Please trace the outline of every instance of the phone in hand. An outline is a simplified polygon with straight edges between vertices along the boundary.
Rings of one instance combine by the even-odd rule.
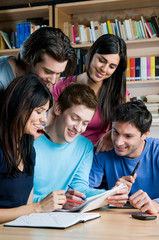
[[[152,215],[145,212],[136,212],[138,213],[133,213],[131,216],[136,219],[143,220],[154,220],[158,217],[156,215]]]

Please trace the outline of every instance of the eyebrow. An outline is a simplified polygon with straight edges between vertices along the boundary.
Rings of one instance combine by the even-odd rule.
[[[47,72],[58,74],[63,73],[61,72],[55,72],[48,68],[44,67],[43,68],[43,69],[49,71]]]
[[[107,59],[101,55],[99,53],[98,56],[104,60],[106,63],[107,61]],[[110,65],[116,66],[117,68],[118,64],[111,63]]]
[[[79,119],[81,119],[81,117],[75,113],[72,114],[74,115]],[[90,122],[92,120],[84,120],[84,122]]]

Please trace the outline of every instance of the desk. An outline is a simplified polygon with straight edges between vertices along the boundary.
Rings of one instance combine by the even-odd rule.
[[[99,212],[102,217],[85,223],[81,223],[71,227],[64,230],[52,229],[23,228],[7,227],[0,225],[0,240],[61,240],[120,240],[151,240],[155,239],[159,240],[159,217],[155,220],[144,221],[133,219],[130,214],[138,210],[130,209],[110,209],[104,208],[98,211],[93,212]]]

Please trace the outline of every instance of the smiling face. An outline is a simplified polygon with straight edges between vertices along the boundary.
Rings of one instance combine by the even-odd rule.
[[[44,123],[48,122],[47,121],[47,117],[46,114],[49,108],[49,100],[45,105],[35,108],[32,112],[25,126],[24,131],[25,134],[29,134],[34,136],[34,139],[36,139],[42,135],[43,134],[42,131],[44,128],[43,122]]]
[[[53,138],[55,142],[59,144],[70,143],[79,135],[85,131],[88,124],[91,120],[95,112],[95,110],[93,109],[91,109],[83,105],[71,105],[73,106],[67,109],[62,113],[61,110],[59,103],[57,102],[54,108],[54,112],[56,116],[55,120],[56,120],[55,126],[55,130]]]
[[[103,81],[103,80],[108,78],[114,73],[116,69],[119,64],[120,60],[119,54],[101,54],[95,53],[93,57],[90,65],[90,69],[89,73],[91,78],[92,79],[96,82],[98,82]]]
[[[33,69],[32,71],[38,75],[41,79],[45,85],[47,85],[51,84],[51,85],[55,84],[58,79],[59,79],[60,75],[65,69],[68,61],[60,62],[57,61],[52,57],[45,53],[43,56],[43,61],[37,63]]]
[[[147,136],[149,132],[145,133],[141,135],[141,133],[135,126],[135,125],[128,122],[113,122],[112,125],[112,131],[111,136],[114,147],[114,149],[117,155],[122,156],[124,156],[128,158],[136,158],[140,156],[144,148],[145,144],[145,139]]]

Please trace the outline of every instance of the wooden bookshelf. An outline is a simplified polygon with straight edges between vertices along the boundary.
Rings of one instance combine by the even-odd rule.
[[[5,31],[8,33],[11,33],[11,31],[16,31],[16,24],[18,23],[27,21],[27,19],[36,19],[41,18],[45,21],[47,21],[49,26],[53,26],[53,13],[52,6],[44,5],[46,6],[31,7],[21,8],[4,10],[0,10],[0,30]],[[0,56],[5,55],[15,55],[18,53],[19,49],[3,49],[5,50],[0,50]]]
[[[155,9],[159,16],[159,0],[153,0],[152,1],[146,0],[135,0],[131,1],[125,0],[93,0],[89,1],[82,1],[73,3],[59,4],[55,5],[55,27],[59,27],[63,30],[64,21],[73,24],[76,22],[83,24],[89,24],[90,20],[99,20],[99,22],[103,22],[104,13],[106,17],[108,12],[113,12],[114,19],[116,18],[115,11],[118,15],[120,10],[121,11],[122,20],[131,18],[132,16],[127,14],[128,11],[131,15],[131,10],[134,9],[134,12],[144,16],[145,9],[151,12],[150,15],[155,15],[154,10]],[[130,40],[126,41],[127,47],[127,52],[128,58],[146,57],[155,56],[159,56],[159,38],[150,38],[148,39],[144,39]],[[137,96],[152,94],[159,94],[159,80],[149,80],[145,81],[133,81],[127,82],[127,87],[130,92],[130,97]],[[88,49],[93,44],[89,43],[84,44],[73,44],[72,46],[75,48],[81,48]],[[152,125],[159,126],[159,123],[155,123]],[[102,16],[100,19],[99,15]],[[155,132],[159,130],[155,130]],[[122,15],[123,11],[123,17]]]

